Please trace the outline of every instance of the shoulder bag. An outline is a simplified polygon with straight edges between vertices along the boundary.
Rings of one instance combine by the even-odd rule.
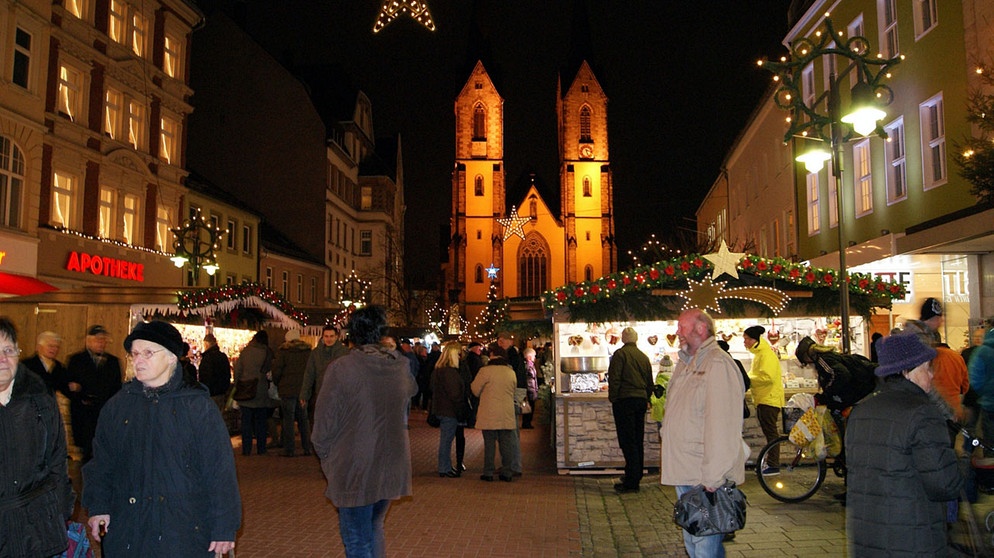
[[[234,389],[233,400],[238,401],[245,401],[254,399],[256,395],[259,380],[258,376],[257,378],[240,380],[237,381]]]
[[[674,507],[673,518],[675,523],[694,536],[707,536],[733,532],[744,527],[746,519],[746,496],[732,481],[728,481],[714,492],[708,492],[701,484],[693,487],[679,498]]]

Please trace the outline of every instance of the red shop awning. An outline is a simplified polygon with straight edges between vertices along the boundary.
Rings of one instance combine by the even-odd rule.
[[[32,277],[14,274],[0,272],[0,296],[6,295],[15,296],[22,296],[42,293],[57,290],[58,288],[43,281]]]

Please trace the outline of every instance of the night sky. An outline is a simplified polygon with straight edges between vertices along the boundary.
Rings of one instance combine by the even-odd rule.
[[[609,142],[615,185],[615,222],[621,254],[636,248],[653,233],[665,240],[678,228],[692,229],[695,208],[719,175],[722,160],[770,83],[770,75],[754,64],[760,56],[777,57],[786,52],[781,43],[787,31],[788,0],[715,0],[709,1],[627,0],[591,2],[589,10],[594,69],[608,96]],[[440,255],[438,226],[447,224],[450,211],[450,174],[454,161],[454,99],[469,75],[467,48],[473,10],[473,0],[426,0],[437,27],[434,34],[404,15],[375,36],[372,31],[382,0],[247,0],[236,4],[244,12],[244,28],[277,59],[303,65],[333,62],[343,67],[372,101],[375,134],[402,136],[407,206],[407,261],[409,279],[418,287],[436,279]],[[531,171],[547,186],[543,192],[558,207],[558,171],[555,116],[555,91],[560,67],[567,63],[573,0],[487,0],[478,3],[500,79],[498,88],[505,101],[505,162],[508,188]],[[630,260],[622,255],[618,266],[626,269]],[[509,196],[508,205],[521,203]]]

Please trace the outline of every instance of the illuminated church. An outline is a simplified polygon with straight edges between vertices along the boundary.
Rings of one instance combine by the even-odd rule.
[[[594,279],[617,270],[617,250],[615,242],[613,188],[608,139],[608,99],[586,58],[580,58],[558,76],[556,105],[559,161],[559,200],[553,210],[542,196],[533,175],[523,197],[508,200],[504,156],[505,141],[515,141],[504,136],[504,101],[482,61],[478,59],[455,102],[455,160],[452,175],[452,193],[448,261],[443,265],[450,308],[458,303],[461,315],[472,321],[486,305],[490,284],[495,283],[497,298],[538,297],[543,291],[571,282]]]

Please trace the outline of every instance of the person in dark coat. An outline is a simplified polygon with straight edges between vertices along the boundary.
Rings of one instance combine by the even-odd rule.
[[[67,447],[62,421],[55,399],[50,396],[43,380],[18,362],[19,353],[16,329],[11,321],[0,316],[0,456],[0,557],[46,557],[62,553],[68,546],[66,523],[72,512],[75,501],[67,469]]]
[[[256,440],[257,454],[267,454],[267,441],[268,433],[267,422],[276,403],[268,397],[268,384],[271,379],[271,372],[273,353],[268,344],[268,333],[264,330],[259,330],[242,350],[234,367],[234,382],[257,380],[255,396],[251,399],[238,402],[241,411],[242,441],[242,454],[246,456],[251,455],[252,443]]]
[[[440,419],[438,461],[438,473],[440,477],[454,478],[460,477],[464,468],[463,461],[465,449],[464,425],[468,414],[467,395],[468,387],[460,373],[459,364],[460,345],[455,342],[446,345],[444,350],[439,351],[441,357],[437,359],[433,369],[430,389],[434,395],[431,401],[432,411]],[[453,441],[456,441],[456,465],[451,462],[451,450]]]
[[[207,334],[204,338],[205,349],[202,354],[198,371],[198,380],[206,386],[212,399],[222,412],[226,404],[226,399],[231,386],[231,366],[228,356],[219,349],[216,338],[213,334]]]
[[[87,462],[92,456],[92,442],[99,415],[104,404],[122,387],[122,370],[118,358],[106,352],[106,347],[110,339],[108,331],[101,325],[93,325],[88,329],[85,341],[85,350],[71,355],[67,364],[68,386],[71,393],[70,400],[70,411],[74,443],[81,449],[83,462]]]
[[[622,341],[624,345],[611,356],[608,373],[609,393],[619,446],[625,459],[625,474],[621,482],[614,485],[614,490],[620,494],[639,492],[644,466],[644,440],[645,416],[653,389],[652,367],[648,357],[637,346],[638,334],[634,328],[626,327],[622,332]]]
[[[938,407],[929,397],[933,376],[931,362],[936,356],[936,350],[924,344],[915,334],[896,334],[878,341],[879,365],[874,372],[883,379],[877,391],[856,404],[848,420],[845,439],[848,472],[847,529],[851,556],[947,556],[946,502],[957,498],[964,485],[954,449],[950,445],[946,423]]]
[[[483,345],[478,342],[472,342],[468,345],[465,359],[470,375],[470,380],[475,379],[476,375],[484,365],[482,355]]]
[[[69,396],[67,368],[57,359],[60,350],[62,341],[59,335],[51,331],[45,331],[38,335],[35,354],[22,362],[30,370],[38,375],[44,382],[49,393],[53,395],[57,391]]]
[[[98,422],[93,459],[83,467],[83,504],[88,510],[90,535],[102,545],[103,556],[168,557],[223,556],[234,548],[236,532],[241,524],[241,503],[229,434],[204,385],[184,380],[181,363],[184,342],[178,330],[164,322],[139,323],[123,343],[134,365],[135,378],[107,403]]]
[[[300,402],[300,395],[306,368],[313,347],[301,340],[299,330],[289,330],[286,335],[284,344],[278,349],[273,366],[273,382],[277,385],[280,397],[282,428],[282,456],[289,457],[295,456],[294,424],[296,423],[300,433],[303,455],[311,455],[310,434],[310,425],[305,407]]]

